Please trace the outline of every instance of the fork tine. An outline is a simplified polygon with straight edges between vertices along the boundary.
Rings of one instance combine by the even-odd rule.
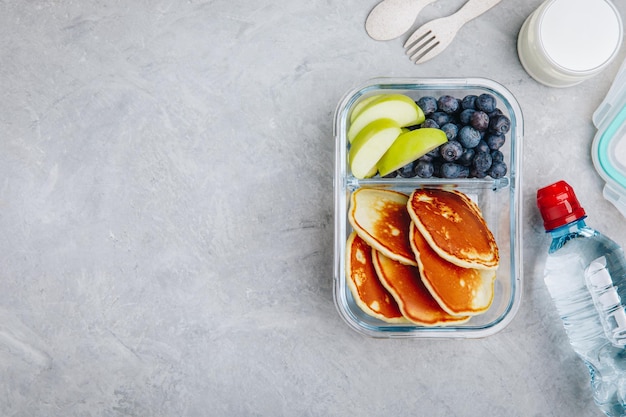
[[[418,30],[405,42],[406,54],[409,55],[409,59],[416,64],[423,59],[440,44],[440,43],[432,29],[428,28],[424,28],[423,30]]]
[[[430,29],[416,38],[414,42],[410,43],[409,42],[405,43],[406,53],[408,56],[419,50],[425,47],[435,39],[435,33],[434,35]]]
[[[425,62],[429,60],[438,54],[436,50],[440,43],[435,37],[430,38],[428,43],[423,45],[410,56],[409,59],[416,64]]]
[[[406,48],[410,45],[415,43],[421,39],[433,30],[431,21],[419,27],[411,33],[411,34],[406,40],[403,46]]]
[[[414,32],[405,42],[403,46],[407,48],[418,43],[422,40],[427,36],[432,33],[432,29],[419,29]]]

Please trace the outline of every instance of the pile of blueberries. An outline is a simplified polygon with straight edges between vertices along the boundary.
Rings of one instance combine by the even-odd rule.
[[[411,129],[428,127],[440,129],[446,133],[448,141],[415,161],[408,164],[387,177],[399,176],[407,178],[418,176],[424,178],[436,177],[441,178],[483,178],[489,176],[495,179],[504,177],[508,171],[501,148],[504,144],[511,125],[510,119],[498,108],[496,99],[492,94],[485,93],[478,95],[467,95],[462,100],[449,95],[439,97],[425,96],[416,101],[427,118],[421,125],[412,127]]]

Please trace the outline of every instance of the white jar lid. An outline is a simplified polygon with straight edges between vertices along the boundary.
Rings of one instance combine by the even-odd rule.
[[[621,46],[622,34],[622,22],[619,14],[613,5],[607,0],[555,0],[546,8],[540,23],[540,40],[547,56],[558,66],[566,70],[574,72],[591,72],[598,69],[611,60]]]

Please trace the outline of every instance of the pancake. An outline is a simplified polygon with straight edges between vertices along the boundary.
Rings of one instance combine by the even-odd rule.
[[[435,252],[448,261],[463,268],[492,269],[497,268],[499,263],[499,253],[495,238],[486,223],[479,208],[474,202],[461,192],[436,189],[416,189],[411,195],[407,207],[410,217],[423,236]]]
[[[411,220],[407,211],[408,195],[391,190],[360,188],[352,193],[350,207],[348,211],[348,220],[358,235],[373,248],[379,251],[388,257],[404,264],[418,266],[409,242],[409,228]]]
[[[492,270],[465,268],[455,265],[440,257],[430,246],[426,240],[412,223],[410,236],[411,244],[416,256],[422,281],[429,292],[443,309],[450,314],[457,315],[476,315],[485,312],[490,306],[493,300],[496,271]]]
[[[397,323],[406,322],[394,298],[380,282],[374,267],[372,260],[372,248],[354,232],[349,236],[347,243],[346,256],[346,276],[348,285],[358,306],[367,314],[389,323]]]
[[[442,326],[463,323],[467,321],[470,317],[452,315],[443,310],[421,281],[418,268],[414,266],[404,265],[387,257],[379,252],[373,250],[372,257],[374,265],[380,281],[395,298],[404,316],[413,323],[426,326]]]

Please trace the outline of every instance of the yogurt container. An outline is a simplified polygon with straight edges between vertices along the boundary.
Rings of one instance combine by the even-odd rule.
[[[616,56],[622,43],[623,27],[619,12],[609,0],[547,0],[526,19],[518,36],[518,55],[523,66],[529,75],[542,84],[552,87],[567,87],[575,85],[601,72]]]
[[[626,217],[626,61],[624,61],[606,97],[594,113],[592,120],[598,130],[592,143],[591,153],[593,162],[596,169],[605,182],[602,195],[609,201]]]

